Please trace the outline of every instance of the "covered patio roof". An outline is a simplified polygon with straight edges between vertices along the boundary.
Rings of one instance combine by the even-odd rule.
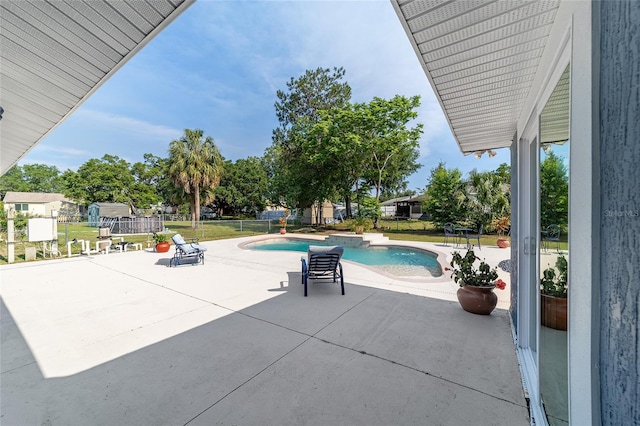
[[[150,40],[196,0],[93,1],[63,0],[52,2],[36,1],[1,1],[0,7],[0,106],[3,110],[0,126],[0,174],[4,173],[62,122],[112,75]]]
[[[462,1],[450,0],[391,0],[410,41],[442,107],[454,136],[464,154],[510,146],[516,129],[517,122],[537,71],[540,60],[559,6],[560,0],[513,1],[477,0]]]

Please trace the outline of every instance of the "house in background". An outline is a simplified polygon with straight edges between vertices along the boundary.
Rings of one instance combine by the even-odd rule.
[[[422,195],[418,196],[407,196],[390,199],[381,203],[382,216],[389,217],[389,216],[393,217],[411,219],[419,219],[422,215],[422,204],[426,196]]]
[[[67,198],[62,194],[58,193],[17,192],[7,192],[3,200],[5,212],[11,209],[17,212],[34,217],[51,217],[52,211],[56,211],[60,221],[65,221],[69,218],[76,218],[80,216],[80,209],[78,204]]]
[[[443,111],[462,153],[481,157],[500,147],[511,150],[511,312],[515,343],[534,425],[640,425],[640,190],[640,12],[638,0],[602,1],[481,1],[391,0],[401,23]],[[559,330],[542,324],[540,279],[545,268],[560,254],[541,250],[544,221],[540,207],[549,200],[541,190],[541,164],[551,153],[562,158],[568,170],[568,210],[562,250],[568,261],[568,330]]]

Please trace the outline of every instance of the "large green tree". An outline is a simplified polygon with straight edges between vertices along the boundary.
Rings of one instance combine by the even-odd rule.
[[[505,168],[501,166],[498,170],[494,171],[479,172],[475,170],[470,171],[466,183],[466,200],[467,214],[468,218],[474,222],[477,229],[482,225],[486,228],[493,220],[499,217],[508,216],[510,211],[510,185],[505,180],[504,172]]]
[[[458,169],[447,169],[444,162],[440,162],[437,167],[431,170],[430,176],[426,190],[426,195],[425,208],[431,219],[437,226],[441,227],[448,222],[454,222],[466,219],[465,198],[465,193],[464,184],[462,180],[462,172]]]
[[[91,159],[80,166],[76,172],[69,170],[65,171],[62,176],[65,187],[64,194],[69,197],[81,203],[88,204],[95,202],[119,202],[129,204],[131,208],[135,208],[134,197],[134,186],[135,180],[131,172],[129,163],[117,156],[106,154],[100,159]]]
[[[355,130],[359,128],[364,120],[362,109],[352,103],[342,108],[333,108],[327,111],[321,111],[321,120],[314,125],[312,133],[305,143],[305,151],[310,163],[316,168],[322,172],[322,181],[325,189],[330,188],[346,202],[347,217],[351,217],[351,201],[353,193],[363,185],[362,178],[371,158],[370,153],[366,150],[364,138]]]
[[[309,170],[319,169],[323,173],[318,180],[329,188],[336,188],[337,192],[348,202],[353,190],[358,194],[374,189],[374,198],[377,204],[384,189],[396,190],[404,186],[407,177],[420,167],[417,161],[419,154],[418,148],[422,125],[418,124],[410,129],[407,124],[418,116],[414,109],[419,106],[419,97],[408,98],[401,96],[396,96],[390,100],[375,98],[369,103],[350,104],[344,107],[321,112],[321,118],[303,144],[303,153],[313,167]],[[349,204],[346,211],[350,211]]]
[[[540,221],[543,228],[549,225],[554,224],[565,226],[568,224],[568,170],[562,158],[550,150],[546,155],[540,166]]]
[[[246,159],[238,159],[235,163],[231,161],[225,161],[224,166],[224,172],[219,186],[216,190],[214,203],[217,208],[225,214],[229,214],[236,215],[241,213],[247,215],[253,215],[264,210],[266,206],[267,179],[267,175],[261,159],[256,157],[249,157]]]
[[[168,167],[168,160],[149,153],[144,153],[144,162],[136,162],[131,167],[131,172],[134,178],[134,185],[132,197],[134,203],[137,207],[147,209],[168,198],[168,186],[173,184],[166,178]]]
[[[219,184],[223,170],[223,160],[213,139],[209,136],[205,137],[203,131],[198,129],[185,129],[184,135],[179,139],[172,141],[169,148],[169,166],[168,173],[175,186],[182,189],[190,197],[191,215],[191,224],[193,229],[197,228],[199,220],[201,202],[207,204],[213,201],[215,188]],[[201,191],[204,191],[204,199],[201,200]]]
[[[365,150],[371,154],[370,163],[365,172],[364,178],[372,184],[375,190],[375,197],[378,202],[382,191],[385,186],[391,189],[398,189],[409,175],[415,172],[420,166],[417,162],[419,155],[419,139],[424,127],[420,122],[412,128],[408,127],[409,122],[417,118],[416,108],[420,106],[420,97],[416,96],[409,98],[397,95],[393,99],[387,100],[375,97],[369,104],[363,106],[365,110],[365,118],[360,128],[355,131],[362,132],[365,142]]]
[[[4,175],[0,176],[0,196],[4,197],[7,192],[29,192],[30,190],[27,182],[25,181],[23,173],[22,168],[14,164]]]
[[[306,149],[315,124],[320,121],[321,112],[346,106],[351,96],[351,87],[343,80],[345,73],[344,68],[318,68],[314,70],[308,70],[301,76],[296,79],[292,78],[287,84],[287,91],[278,90],[275,107],[279,125],[273,132],[272,144],[265,153],[269,182],[270,202],[281,203],[291,208],[304,208],[327,197],[331,186],[327,184],[326,179],[330,179],[330,171],[323,169],[319,163],[312,164]]]
[[[14,166],[7,171],[4,175],[0,177],[0,193],[5,195],[7,191],[23,192],[32,192],[55,193],[62,192],[64,187],[61,173],[57,167],[44,164],[26,164],[22,166]]]

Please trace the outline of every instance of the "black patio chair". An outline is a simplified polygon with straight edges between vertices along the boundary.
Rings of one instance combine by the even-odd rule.
[[[552,224],[548,226],[542,236],[542,243],[544,251],[548,251],[550,243],[555,242],[556,244],[556,249],[559,253],[559,245],[560,235],[561,231],[559,225]]]
[[[444,226],[444,233],[445,237],[444,244],[448,246],[448,241],[449,237],[453,237],[456,248],[459,244],[459,235],[456,231],[453,223],[449,222],[447,222]]]
[[[480,239],[482,235],[483,229],[483,225],[481,224],[476,234],[473,234],[469,233],[465,234],[467,241],[467,247],[472,248],[472,246],[470,242],[472,240],[476,240],[477,242],[478,248],[481,249],[481,243]]]
[[[309,246],[307,258],[301,257],[302,267],[302,283],[304,286],[304,295],[306,298],[308,293],[307,288],[308,280],[311,279],[317,280],[322,279],[332,279],[335,284],[340,277],[341,294],[345,295],[343,271],[340,261],[344,250],[342,246]]]

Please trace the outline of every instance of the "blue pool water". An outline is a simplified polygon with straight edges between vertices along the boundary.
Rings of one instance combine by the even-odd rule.
[[[418,277],[438,277],[442,275],[442,270],[438,262],[436,255],[426,251],[406,247],[384,246],[374,246],[366,248],[358,248],[344,247],[343,259],[348,260],[377,268],[397,276]],[[321,242],[295,239],[279,239],[275,240],[250,244],[247,247],[256,250],[278,250],[307,252],[309,245],[326,245]]]

